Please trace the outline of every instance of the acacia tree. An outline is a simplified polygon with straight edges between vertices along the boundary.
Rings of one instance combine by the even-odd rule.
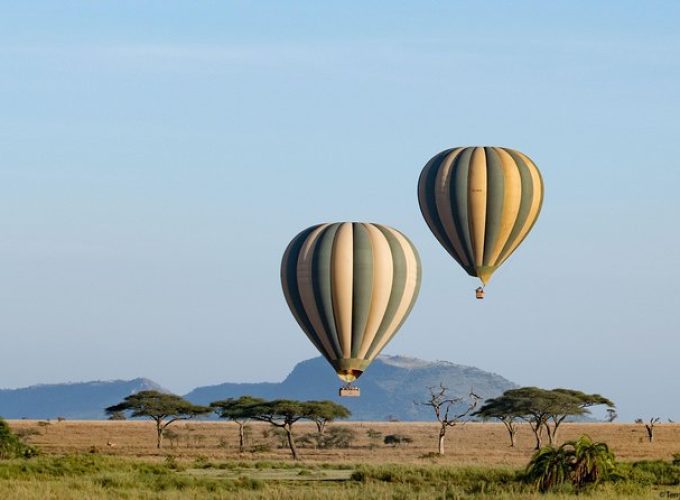
[[[321,401],[309,401],[305,403],[306,409],[306,418],[313,421],[317,428],[317,433],[315,437],[316,445],[322,447],[329,444],[326,439],[325,432],[327,424],[332,422],[337,419],[348,418],[351,414],[350,410],[341,405],[331,401],[325,400]]]
[[[586,412],[583,401],[565,389],[555,390],[548,390],[535,387],[524,387],[517,389],[512,389],[504,392],[502,397],[510,400],[518,415],[529,424],[536,440],[535,450],[539,450],[542,445],[543,433],[544,429],[551,445],[556,439],[557,430],[566,417],[580,415]],[[549,426],[551,421],[553,425]]]
[[[469,392],[467,404],[464,397],[451,397],[447,395],[448,389],[441,383],[439,388],[429,387],[430,397],[427,401],[416,403],[423,406],[427,406],[432,408],[440,425],[438,436],[438,455],[445,455],[444,443],[447,429],[456,425],[465,417],[471,414],[476,407],[480,399],[474,392]],[[461,405],[465,408],[459,413],[451,413],[454,408]]]
[[[350,410],[343,406],[334,402],[326,400],[321,401],[309,401],[305,403],[306,409],[306,417],[313,421],[316,424],[319,436],[323,436],[327,424],[333,422],[334,420],[347,418],[351,416]]]
[[[242,454],[245,448],[244,437],[244,429],[246,424],[252,417],[252,407],[265,403],[264,399],[254,397],[245,395],[237,399],[231,398],[210,403],[210,407],[222,418],[229,419],[237,424],[239,428],[239,450]]]
[[[606,405],[613,408],[614,403],[608,399],[598,394],[587,394],[580,391],[569,389],[560,389],[548,390],[535,387],[525,387],[506,391],[500,397],[489,400],[475,415],[485,418],[497,418],[503,422],[510,436],[512,446],[514,446],[514,420],[518,418],[528,422],[536,440],[535,450],[541,449],[542,443],[544,430],[551,445],[556,441],[558,429],[567,417],[582,415],[589,412],[588,408],[597,405]]]
[[[177,395],[151,390],[146,390],[130,395],[118,404],[108,407],[105,411],[110,415],[120,412],[130,412],[131,418],[142,417],[147,417],[155,422],[157,434],[157,448],[161,448],[163,433],[168,426],[179,420],[185,420],[210,413],[213,409],[203,406],[195,405]]]
[[[524,388],[506,390],[499,399],[505,399],[505,403],[511,405],[516,415],[520,418],[528,423],[534,435],[536,442],[535,449],[539,450],[542,445],[543,432],[550,413],[551,406],[553,399],[546,390],[535,387],[524,387]]]
[[[293,425],[299,420],[307,417],[308,413],[305,402],[292,400],[274,400],[255,404],[250,406],[250,418],[261,421],[267,422],[276,427],[283,429],[286,433],[287,442],[292,456],[294,460],[298,460],[298,455],[292,430]]]
[[[293,434],[293,425],[301,419],[307,419],[315,422],[320,433],[328,422],[336,418],[344,418],[350,415],[349,409],[330,401],[317,401],[305,402],[293,400],[275,400],[269,401],[248,396],[244,396],[237,400],[231,400],[217,401],[210,404],[215,408],[227,408],[229,413],[235,415],[240,421],[249,419],[266,422],[285,431],[288,445],[293,459],[298,460],[298,455]]]
[[[477,416],[483,419],[495,418],[501,421],[504,425],[508,433],[510,440],[510,446],[515,447],[516,427],[516,420],[522,416],[519,412],[522,411],[514,402],[511,398],[501,396],[499,397],[486,400],[482,407],[471,415]]]
[[[552,428],[546,423],[550,443],[555,442],[559,426],[568,416],[581,415],[589,412],[589,408],[595,406],[605,405],[610,409],[615,408],[615,404],[607,398],[599,394],[588,394],[578,390],[559,388],[550,391],[554,393],[566,397],[562,398],[557,398],[549,417],[553,424]],[[574,403],[577,408],[580,408],[580,412],[574,407]]]

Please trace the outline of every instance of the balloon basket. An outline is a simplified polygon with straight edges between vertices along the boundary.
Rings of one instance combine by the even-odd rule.
[[[346,385],[348,386],[344,386],[339,389],[339,396],[342,397],[359,397],[360,395],[360,388],[349,385]]]
[[[483,288],[482,287],[478,287],[475,292],[476,298],[477,299],[479,300],[484,299],[485,293]]]

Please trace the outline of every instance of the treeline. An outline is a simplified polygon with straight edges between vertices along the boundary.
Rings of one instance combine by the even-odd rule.
[[[317,428],[316,440],[319,447],[323,447],[326,427],[329,422],[350,417],[351,413],[345,406],[329,401],[267,400],[247,395],[213,402],[206,406],[196,405],[176,395],[150,390],[130,395],[121,402],[105,409],[112,419],[130,417],[148,417],[156,423],[157,447],[161,447],[165,431],[172,423],[215,412],[219,417],[236,422],[239,430],[239,449],[242,453],[245,448],[245,426],[248,421],[266,422],[279,430],[283,435],[293,458],[297,460],[298,454],[293,429],[294,424],[302,420],[314,422]],[[466,407],[464,398],[449,396],[446,387],[440,384],[439,388],[430,388],[430,398],[418,404],[431,407],[440,426],[438,434],[438,454],[444,454],[444,439],[448,428],[470,418],[496,419],[503,423],[508,433],[511,446],[515,446],[518,421],[528,422],[535,438],[535,449],[540,449],[546,434],[550,445],[557,442],[559,427],[567,418],[587,415],[591,407],[603,405],[612,410],[615,405],[611,400],[599,394],[590,394],[571,389],[558,389],[548,390],[535,387],[527,387],[505,391],[500,397],[486,400],[481,408],[477,409],[477,405],[481,398],[470,391]],[[456,411],[462,405],[463,411]]]
[[[557,434],[560,426],[568,417],[580,417],[588,414],[591,407],[604,405],[612,410],[615,406],[611,400],[599,394],[589,394],[573,389],[558,389],[548,390],[535,387],[526,387],[505,391],[500,397],[487,400],[482,408],[472,414],[483,419],[497,419],[503,423],[508,433],[510,440],[510,446],[515,446],[516,433],[517,429],[516,425],[518,421],[523,421],[528,423],[535,437],[535,449],[541,449],[544,433],[546,434],[550,445],[557,442]],[[615,413],[609,412],[610,418],[615,417]]]
[[[146,417],[155,421],[157,436],[157,447],[161,448],[164,433],[169,425],[177,421],[216,412],[220,418],[228,419],[238,424],[239,430],[239,451],[244,452],[244,434],[245,424],[250,420],[266,422],[284,433],[293,458],[297,460],[298,454],[293,433],[294,424],[302,420],[315,422],[318,432],[318,442],[323,443],[327,424],[337,419],[350,417],[351,413],[346,407],[330,401],[267,400],[250,396],[245,396],[212,402],[209,406],[196,405],[176,395],[150,390],[133,394],[127,397],[120,403],[106,408],[106,412],[113,418],[124,418],[126,413],[133,417]]]

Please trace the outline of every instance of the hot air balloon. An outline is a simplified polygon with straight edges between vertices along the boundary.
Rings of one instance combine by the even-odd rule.
[[[419,291],[421,278],[421,266],[418,254],[412,243],[400,232],[387,226],[369,223],[344,222],[319,224],[304,230],[291,241],[284,254],[281,266],[281,278],[283,291],[291,312],[306,335],[346,384],[340,391],[340,396],[359,396],[359,390],[350,384],[360,376],[396,333],[412,309]]]
[[[418,195],[421,212],[430,229],[441,244],[468,274],[481,280],[482,286],[476,290],[477,298],[484,298],[484,288],[493,274],[508,258],[522,242],[534,225],[541,210],[544,189],[541,174],[531,159],[519,151],[498,147],[460,147],[443,151],[432,158],[424,167],[419,178]]]

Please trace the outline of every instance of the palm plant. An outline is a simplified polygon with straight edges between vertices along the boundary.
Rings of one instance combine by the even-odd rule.
[[[548,445],[536,451],[532,457],[526,471],[526,476],[529,481],[535,483],[540,492],[545,492],[554,488],[570,480],[574,461],[574,451],[568,449],[563,445],[559,447]]]
[[[574,441],[569,441],[558,447],[550,445],[542,448],[534,454],[526,470],[526,479],[536,484],[539,492],[546,492],[562,484],[570,482],[576,489],[580,489],[589,484],[595,484],[601,479],[606,479],[615,467],[615,458],[606,443],[593,442],[588,436],[584,435]]]
[[[579,488],[591,483],[596,483],[601,479],[606,479],[615,467],[615,459],[614,455],[610,450],[607,444],[602,442],[593,442],[588,435],[583,435],[578,440],[565,443],[573,447],[574,459],[575,459],[572,479],[575,486]]]

